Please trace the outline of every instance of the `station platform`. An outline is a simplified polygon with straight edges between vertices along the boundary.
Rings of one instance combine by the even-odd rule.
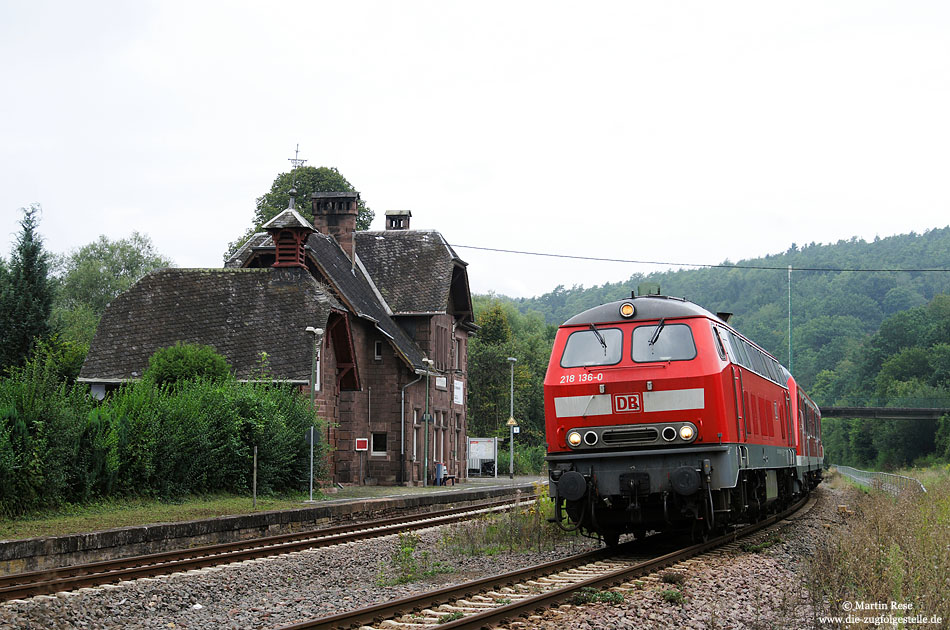
[[[434,487],[372,486],[345,486],[294,509],[264,511],[206,519],[169,523],[160,523],[51,537],[33,538],[0,542],[0,575],[53,568],[103,560],[248,539],[384,517],[396,514],[433,512],[446,505],[460,507],[520,493],[532,493],[536,484],[547,480],[538,476],[510,478],[506,476],[466,478],[455,485]]]

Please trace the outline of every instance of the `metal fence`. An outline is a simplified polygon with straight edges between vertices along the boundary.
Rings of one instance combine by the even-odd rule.
[[[914,492],[928,492],[923,484],[915,478],[889,473],[865,471],[846,466],[835,466],[838,472],[859,484],[890,493],[896,495],[906,490]]]

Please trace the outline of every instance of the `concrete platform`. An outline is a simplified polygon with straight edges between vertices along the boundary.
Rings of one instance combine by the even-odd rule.
[[[254,538],[400,514],[433,512],[445,505],[461,506],[521,492],[526,493],[533,491],[532,484],[544,480],[539,477],[517,477],[513,479],[501,476],[497,478],[470,478],[455,486],[433,487],[345,486],[339,491],[311,504],[303,504],[297,509],[258,512],[250,514],[225,516],[204,520],[152,524],[61,536],[0,541],[0,575],[53,568],[97,561]]]

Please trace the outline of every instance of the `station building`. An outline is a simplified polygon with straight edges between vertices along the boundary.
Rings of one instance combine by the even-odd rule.
[[[433,481],[437,461],[449,475],[466,475],[467,340],[476,331],[466,265],[437,230],[410,230],[411,211],[387,212],[385,231],[356,231],[358,192],[313,193],[313,225],[294,209],[295,202],[247,240],[220,269],[163,269],[150,273],[110,303],[101,320],[79,377],[100,397],[123,382],[141,378],[154,351],[180,342],[210,345],[227,358],[237,379],[248,382],[268,380],[292,383],[309,397],[312,362],[317,355],[315,404],[329,426],[325,438],[332,447],[331,479],[339,483],[420,484],[423,478],[425,411],[429,407],[428,454],[429,484]],[[356,451],[358,439],[366,440],[367,452]]]

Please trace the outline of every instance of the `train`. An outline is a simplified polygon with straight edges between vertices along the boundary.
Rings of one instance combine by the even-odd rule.
[[[821,482],[823,458],[820,409],[776,358],[729,325],[730,313],[713,313],[688,300],[669,296],[632,294],[630,298],[593,307],[567,320],[558,328],[544,382],[545,431],[550,494],[556,507],[553,519],[564,529],[577,531],[615,546],[625,533],[641,538],[651,531],[686,531],[699,541],[740,523],[754,522],[793,503]]]

